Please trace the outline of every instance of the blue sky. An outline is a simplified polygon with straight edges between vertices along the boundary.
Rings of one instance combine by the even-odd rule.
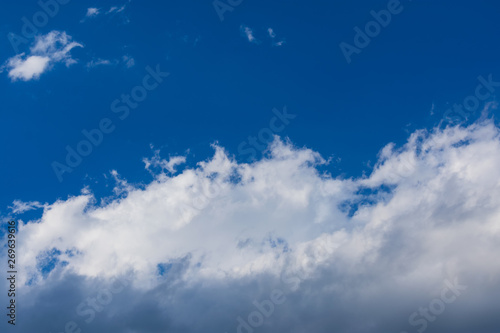
[[[85,47],[72,49],[71,56],[79,61],[68,68],[59,63],[35,80],[14,82],[4,73],[0,82],[3,93],[2,132],[2,156],[8,156],[9,163],[2,163],[2,207],[3,211],[13,199],[48,201],[78,193],[83,183],[104,182],[102,175],[115,168],[130,180],[140,182],[146,176],[141,159],[151,153],[149,146],[165,147],[161,153],[175,155],[189,150],[195,160],[209,157],[211,143],[217,141],[235,155],[238,144],[268,125],[272,109],[287,106],[289,112],[298,116],[281,134],[288,136],[298,145],[312,147],[340,161],[331,165],[332,172],[357,177],[374,160],[379,149],[389,141],[403,142],[410,130],[435,124],[449,103],[462,100],[475,86],[477,76],[498,73],[499,51],[491,40],[492,33],[498,29],[494,2],[478,1],[471,12],[465,2],[432,4],[428,1],[402,3],[402,9],[360,54],[353,54],[351,64],[347,63],[339,47],[340,42],[353,43],[354,28],[370,21],[370,11],[386,9],[387,2],[359,1],[352,3],[307,3],[295,1],[259,2],[243,2],[232,11],[225,12],[221,22],[212,4],[170,1],[162,3],[129,2],[121,13],[103,14],[118,2],[83,3],[69,2],[39,30],[43,34],[53,30],[64,31]],[[82,138],[81,130],[95,128],[103,117],[112,117],[110,103],[139,83],[145,74],[145,67],[158,65],[171,75],[124,121],[70,174],[66,174],[60,184],[50,164],[65,159],[65,145],[75,146]],[[23,17],[31,18],[41,8],[34,2],[25,1],[5,5],[2,22],[3,35],[12,32],[22,36]],[[6,59],[16,54],[8,38],[1,39],[2,56]],[[242,36],[241,25],[250,27],[260,43],[251,43]],[[101,14],[81,22],[89,6],[100,7]],[[99,59],[120,63],[86,68],[86,64]],[[275,46],[267,31],[271,27],[277,39],[286,41],[282,46]],[[122,59],[125,55],[134,59],[134,66],[127,68]],[[19,52],[26,52],[31,45],[20,43]],[[429,114],[434,103],[436,110],[434,117]]]
[[[326,233],[337,240],[345,237],[336,233],[346,229],[353,244],[356,238],[354,225],[378,225],[380,211],[394,204],[387,220],[410,219],[433,220],[418,230],[426,230],[429,242],[443,220],[461,219],[464,215],[452,211],[470,198],[476,219],[495,220],[493,189],[479,175],[498,168],[497,153],[496,95],[500,80],[500,48],[496,44],[499,4],[494,1],[427,1],[423,0],[345,1],[176,1],[21,1],[5,3],[0,14],[0,87],[2,102],[0,141],[0,213],[3,219],[17,218],[25,229],[26,252],[36,259],[26,261],[24,281],[40,292],[54,293],[58,282],[74,291],[74,298],[61,301],[72,309],[86,293],[94,292],[91,279],[108,282],[111,275],[88,264],[95,258],[85,241],[72,239],[68,230],[86,239],[115,230],[118,244],[128,241],[132,226],[113,229],[125,215],[153,224],[152,231],[196,243],[194,221],[219,219],[224,231],[207,231],[224,244],[237,238],[242,254],[223,263],[211,258],[222,251],[211,242],[199,247],[181,245],[161,249],[170,253],[154,257],[147,266],[103,263],[117,276],[132,272],[135,289],[127,290],[127,297],[143,298],[142,283],[153,289],[180,279],[193,282],[205,303],[213,299],[211,295],[228,293],[229,303],[253,304],[235,291],[241,286],[250,296],[256,293],[248,279],[255,278],[260,291],[274,285],[262,277],[272,273],[264,263],[257,272],[238,266],[265,251],[258,247],[271,239],[271,253],[282,245],[296,254]],[[179,188],[196,188],[193,174],[199,177],[199,192],[216,185],[225,195],[205,196],[194,212],[180,217],[174,212],[190,194]],[[404,198],[421,194],[420,184],[430,185],[423,202],[437,196],[455,198],[453,202],[435,202],[435,212],[426,216],[430,206],[406,207]],[[366,45],[357,45],[358,27],[362,32],[381,12],[390,14],[390,21],[368,34]],[[351,332],[364,331],[349,322],[331,324],[322,310],[312,314],[303,309],[294,309],[331,327]],[[454,277],[429,274],[436,286],[406,275],[404,285],[427,291]],[[183,320],[163,322],[150,311],[152,325],[187,332],[199,331]],[[94,331],[134,332],[141,324],[120,327],[101,318],[96,321]],[[201,320],[214,330],[234,330],[237,324],[231,312],[229,325],[223,316]],[[375,328],[405,330],[408,314],[398,316],[401,320],[382,322],[373,311]],[[72,166],[67,166],[67,146],[76,151],[81,144],[93,150]],[[394,234],[416,231],[394,228],[385,236],[395,242],[378,249],[386,263],[386,252],[399,246]],[[457,314],[468,309],[465,305],[433,328],[444,333]],[[305,285],[328,286],[324,270],[314,282],[300,278]],[[216,272],[236,272],[226,290]],[[288,329],[290,316],[284,315],[268,328]],[[108,257],[134,256],[116,244]],[[166,267],[159,276],[168,275],[167,281],[150,281],[155,268]],[[449,108],[463,104],[470,109],[466,118]],[[95,133],[96,144],[86,146],[84,130]],[[412,164],[411,176],[400,177],[405,160]],[[468,275],[447,265],[438,256],[453,275],[467,280]],[[466,164],[491,159],[487,166],[467,169]],[[84,221],[100,221],[110,225],[102,230],[90,222],[87,230]],[[55,235],[51,241],[34,229],[35,225]],[[222,174],[226,185],[243,186],[237,191],[217,184]],[[358,273],[378,281],[383,278],[372,271]],[[444,185],[441,177],[469,182]],[[483,207],[472,196],[484,190]],[[357,49],[346,57],[341,43]],[[266,181],[255,187],[245,184],[261,177]],[[497,267],[475,268],[489,276]],[[73,251],[84,254],[78,259],[62,256]],[[250,232],[253,220],[268,221]],[[415,306],[410,300],[400,307],[412,312]],[[241,230],[232,229],[230,222],[241,221]],[[438,248],[424,256],[429,259],[442,251]],[[26,308],[35,323],[44,321]],[[434,299],[411,295],[414,302]],[[194,290],[186,287],[178,297],[184,297]],[[202,276],[214,288],[204,290]],[[461,162],[465,171],[453,176]],[[294,232],[283,227],[291,219]],[[325,271],[337,273],[338,267],[328,266]],[[165,217],[169,232],[159,226]],[[63,229],[60,219],[67,220],[69,230]],[[303,220],[317,221],[306,229]],[[372,309],[367,299],[360,306]],[[447,178],[441,166],[449,166]],[[477,285],[477,297],[485,291]],[[499,288],[497,279],[489,287]],[[352,275],[337,276],[348,281]],[[237,311],[248,311],[238,304]]]

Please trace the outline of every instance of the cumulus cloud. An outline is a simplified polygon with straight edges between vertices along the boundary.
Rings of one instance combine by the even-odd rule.
[[[45,206],[40,221],[24,223],[19,227],[19,281],[24,307],[25,329],[61,330],[69,319],[94,332],[155,332],[168,330],[174,332],[238,331],[239,318],[247,322],[257,303],[269,299],[275,289],[284,294],[284,303],[274,304],[272,315],[266,316],[257,329],[262,332],[288,331],[349,332],[416,331],[409,323],[409,316],[439,297],[450,283],[466,287],[438,320],[426,322],[439,332],[490,332],[498,327],[498,293],[500,289],[500,265],[497,259],[500,243],[500,130],[491,120],[466,126],[415,132],[401,148],[390,143],[380,151],[377,164],[370,176],[347,179],[320,172],[318,168],[329,162],[312,149],[295,147],[291,142],[277,138],[271,143],[265,157],[252,163],[239,163],[217,144],[213,157],[175,173],[174,167],[185,161],[183,157],[145,159],[146,166],[151,172],[156,165],[154,181],[137,187],[122,183],[125,195],[99,205],[89,191]],[[78,315],[75,310],[81,302],[111,288],[113,278],[130,280],[130,284],[97,310]],[[48,299],[54,300],[47,307],[37,306]]]
[[[71,57],[70,51],[76,47],[84,47],[80,43],[73,41],[71,36],[67,35],[66,32],[52,31],[45,35],[41,35],[36,37],[34,44],[30,49],[29,54],[23,53],[15,56],[9,59],[2,68],[8,70],[8,75],[13,81],[18,80],[28,81],[34,79],[38,79],[40,75],[51,68],[55,63],[62,62],[68,67],[78,61]]]
[[[50,61],[50,57],[44,56],[31,56],[25,57],[25,53],[10,58],[7,62],[6,66],[9,70],[8,75],[13,81],[19,79],[26,81],[33,79],[38,79],[41,74],[47,69]]]

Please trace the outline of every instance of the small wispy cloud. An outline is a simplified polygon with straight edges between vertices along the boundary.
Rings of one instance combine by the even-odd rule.
[[[41,74],[50,69],[55,63],[62,62],[68,67],[78,61],[70,56],[70,50],[76,47],[84,47],[79,42],[72,41],[72,37],[63,32],[54,30],[45,35],[37,36],[29,54],[22,53],[8,59],[2,67],[0,71],[8,70],[8,75],[12,81],[20,80],[27,81],[39,78]]]
[[[110,8],[106,13],[106,14],[117,13],[123,12],[131,1],[132,0],[128,0],[127,2],[120,6],[114,6],[110,7]]]
[[[186,163],[186,156],[171,156],[168,160],[160,158],[160,150],[154,150],[154,156],[151,158],[143,158],[143,161],[147,170],[154,174],[153,169],[158,168],[164,173],[165,170],[172,174],[177,172],[176,166]],[[151,144],[150,146],[153,150],[154,147]]]
[[[276,36],[276,35],[273,29],[272,28],[268,28],[268,30],[267,30],[269,35],[271,38],[275,38]]]
[[[90,7],[86,9],[88,10],[87,11],[85,15],[80,21],[80,23],[82,23],[86,21],[87,19],[91,19],[96,17],[101,14],[101,12],[99,8],[94,7]]]
[[[94,68],[100,66],[115,66],[120,64],[121,62],[126,68],[130,68],[135,65],[135,61],[134,58],[129,55],[124,55],[119,59],[112,59],[94,58],[88,62],[87,61],[86,68],[89,69]]]
[[[126,67],[129,68],[133,67],[135,65],[135,61],[134,58],[128,55],[124,55],[122,58],[122,60]]]
[[[268,28],[267,31],[269,36],[273,41],[273,46],[281,46],[285,44],[285,40],[275,41],[276,37],[276,34],[272,28]]]
[[[12,206],[9,206],[13,214],[21,214],[27,211],[28,211],[41,208],[46,206],[37,201],[28,202],[24,202],[20,200],[14,200]]]
[[[121,13],[126,9],[131,0],[128,0],[127,2],[120,6],[111,6],[109,9],[102,12],[100,8],[93,7],[87,8],[87,11],[85,17],[79,22],[84,23],[87,19],[97,17],[97,16],[102,14],[107,15]],[[127,24],[128,22],[128,17],[126,20]]]
[[[241,34],[251,43],[261,44],[260,43],[260,42],[255,36],[254,31],[249,27],[241,24],[240,28]],[[285,44],[285,40],[283,39],[277,39],[277,35],[273,28],[269,27],[268,29],[267,27],[267,34],[269,38],[271,38],[272,42],[272,46],[281,46]]]
[[[123,11],[124,9],[125,11],[126,5],[124,5],[120,7],[114,6],[113,6],[108,10],[106,14],[117,13],[119,13]]]
[[[96,58],[98,59],[92,59],[91,61],[87,62],[86,67],[89,68],[93,68],[98,66],[107,65],[111,65],[116,64],[116,61],[112,61],[107,59]]]
[[[100,14],[100,10],[98,8],[94,8],[92,7],[87,9],[86,17],[92,17],[96,16]]]
[[[247,40],[252,43],[258,43],[258,41],[255,37],[251,28],[247,26],[241,25],[240,28],[240,30],[243,36],[246,37]]]

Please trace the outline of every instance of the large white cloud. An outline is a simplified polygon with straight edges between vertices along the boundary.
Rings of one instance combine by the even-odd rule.
[[[442,330],[487,332],[499,322],[488,310],[499,306],[500,276],[500,148],[499,129],[491,120],[467,126],[415,132],[399,150],[391,143],[381,150],[379,161],[370,176],[352,179],[337,178],[319,172],[317,166],[326,163],[319,153],[276,139],[270,147],[268,156],[251,164],[238,163],[217,145],[213,158],[174,174],[172,166],[185,160],[175,156],[171,162],[155,160],[167,173],[160,172],[152,183],[137,189],[122,181],[120,185],[127,197],[97,203],[90,192],[45,206],[40,221],[22,224],[19,232],[22,294],[37,295],[44,290],[45,297],[68,285],[78,289],[73,308],[93,290],[88,281],[108,281],[113,277],[131,274],[131,287],[122,297],[131,297],[128,307],[119,302],[110,305],[110,313],[95,322],[92,331],[153,332],[168,328],[176,332],[237,330],[237,315],[245,318],[254,308],[251,301],[264,299],[276,288],[287,292],[287,302],[259,328],[263,331],[372,332],[410,330],[407,316],[440,295],[447,282],[456,280],[468,287],[456,302],[448,306],[439,320],[428,325]],[[153,326],[142,326],[128,317],[145,307],[150,310],[145,315]],[[43,264],[55,256],[60,262],[50,274],[42,272]],[[29,302],[34,306],[44,301],[42,296],[33,296]],[[124,326],[113,326],[120,317]],[[488,322],[483,326],[474,326],[477,321]]]

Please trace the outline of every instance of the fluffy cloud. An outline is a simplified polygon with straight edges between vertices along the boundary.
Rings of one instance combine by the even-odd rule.
[[[270,299],[273,290],[280,290],[285,298],[255,330],[266,332],[283,331],[350,332],[414,331],[424,325],[409,325],[409,317],[442,296],[450,284],[466,285],[437,321],[428,319],[426,325],[439,332],[491,332],[500,324],[494,310],[500,305],[496,295],[500,290],[500,265],[497,259],[500,243],[500,130],[491,120],[467,126],[414,132],[402,148],[390,143],[380,151],[378,162],[370,176],[346,179],[319,172],[318,167],[328,162],[312,149],[294,147],[290,142],[277,139],[270,145],[267,157],[250,164],[236,162],[223,148],[216,146],[213,158],[178,172],[173,167],[185,161],[181,156],[162,161],[158,155],[145,161],[148,168],[159,166],[154,181],[141,187],[134,187],[123,181],[117,183],[117,192],[127,195],[98,203],[89,191],[45,206],[40,220],[23,223],[19,229],[20,290],[25,308],[25,329],[62,330],[66,322],[72,320],[94,332],[155,332],[168,330],[174,332],[237,331],[239,317],[246,321],[258,303]],[[110,288],[114,276],[131,283],[94,311],[95,318],[74,312],[79,304]],[[40,308],[49,298],[54,302]]]
[[[30,49],[30,54],[23,53],[15,56],[7,60],[2,69],[8,69],[8,75],[13,81],[18,80],[28,81],[34,79],[38,79],[40,75],[51,68],[54,63],[62,62],[68,67],[77,61],[71,57],[70,52],[74,47],[83,47],[82,44],[72,41],[72,37],[63,32],[57,31],[52,31],[45,35],[41,35],[36,37],[34,44]]]
[[[41,74],[47,69],[50,61],[50,57],[44,56],[29,56],[25,58],[24,53],[9,59],[6,66],[9,70],[8,76],[13,80],[21,79],[27,81],[33,79],[38,79]]]

